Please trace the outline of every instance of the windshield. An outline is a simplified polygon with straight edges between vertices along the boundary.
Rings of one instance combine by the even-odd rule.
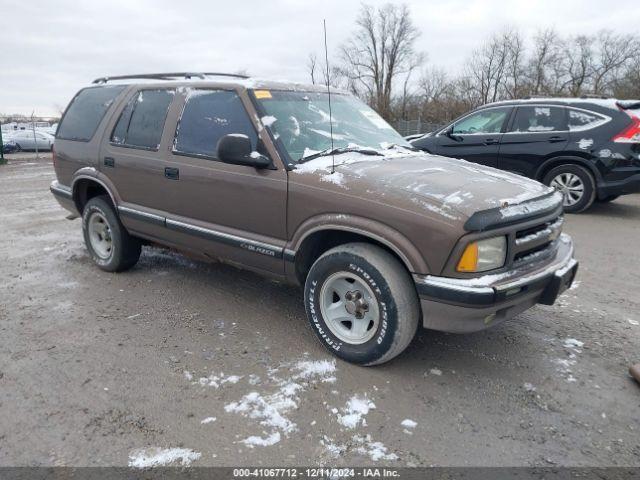
[[[269,128],[286,150],[292,162],[296,163],[303,159],[332,148],[330,129],[328,93],[255,90],[255,95],[267,114],[262,119],[263,124]],[[392,127],[373,110],[352,96],[341,94],[333,94],[331,98],[333,133],[333,147],[337,149],[345,148],[366,149],[380,151],[396,146],[412,148]]]

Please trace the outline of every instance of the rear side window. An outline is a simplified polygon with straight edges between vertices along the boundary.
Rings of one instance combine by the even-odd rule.
[[[89,141],[93,136],[106,112],[113,103],[117,96],[122,92],[125,87],[121,85],[117,86],[91,87],[81,90],[72,101],[64,115],[60,125],[57,130],[57,138],[66,140],[85,141]]]
[[[169,106],[174,96],[174,90],[143,90],[138,93],[124,108],[112,134],[111,142],[118,145],[153,150],[158,150]]]
[[[607,122],[608,118],[593,112],[589,111],[570,108],[568,111],[569,123],[569,131],[579,131],[594,128]]]
[[[256,151],[257,139],[257,134],[240,99],[234,91],[212,90],[192,90],[188,96],[177,128],[173,151],[177,153],[215,158],[217,157],[217,144],[220,138],[228,134],[243,134],[248,136],[252,143],[252,147]]]
[[[522,106],[517,108],[513,124],[510,130],[511,132],[526,133],[548,132],[557,131],[565,131],[568,129],[565,109],[563,107],[543,106]]]

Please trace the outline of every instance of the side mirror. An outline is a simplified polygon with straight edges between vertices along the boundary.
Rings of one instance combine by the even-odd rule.
[[[454,125],[451,125],[443,132],[445,136],[457,142],[462,141],[462,137],[458,136],[459,135],[454,134]]]
[[[271,159],[259,153],[252,150],[251,142],[247,135],[241,134],[227,134],[218,140],[217,149],[217,157],[225,163],[249,166],[256,168],[269,168],[272,164]]]

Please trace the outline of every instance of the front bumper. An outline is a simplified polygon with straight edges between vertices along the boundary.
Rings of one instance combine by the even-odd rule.
[[[622,180],[610,181],[604,180],[598,183],[597,190],[599,199],[600,198],[616,195],[622,195],[640,192],[640,173],[629,176]]]
[[[578,268],[578,263],[573,257],[574,250],[571,238],[562,233],[556,254],[551,261],[545,261],[542,266],[533,266],[525,272],[513,271],[505,274],[487,275],[473,279],[459,279],[431,276],[414,275],[414,279],[421,303],[423,315],[423,327],[432,329],[456,333],[463,333],[483,330],[515,316],[538,303],[552,305],[558,296],[571,286]]]

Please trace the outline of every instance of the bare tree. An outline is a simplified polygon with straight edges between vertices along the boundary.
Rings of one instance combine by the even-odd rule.
[[[384,117],[388,119],[392,116],[391,107],[394,83],[400,76],[410,74],[423,59],[414,51],[414,43],[419,34],[411,19],[408,7],[404,5],[387,4],[377,9],[363,4],[356,22],[357,29],[350,40],[341,47],[341,57],[345,64],[342,70],[351,82],[351,88],[363,97]]]
[[[563,43],[555,30],[551,28],[539,31],[534,38],[534,46],[532,55],[529,60],[528,65],[528,93],[533,95],[548,94],[554,94],[558,93],[560,79],[562,67],[562,57]]]
[[[615,79],[619,77],[625,65],[630,64],[633,60],[638,58],[638,52],[640,48],[640,43],[637,38],[631,35],[616,35],[609,31],[601,31],[595,42],[597,51],[592,73],[593,93],[602,94],[607,92]]]
[[[317,57],[315,53],[310,53],[308,57],[307,65],[307,69],[309,73],[311,81],[312,84],[316,84],[316,77],[317,61]]]
[[[564,37],[552,28],[538,31],[529,44],[515,28],[508,28],[489,37],[472,55],[460,75],[449,75],[444,71],[432,66],[417,73],[424,62],[424,56],[416,52],[414,44],[419,32],[412,23],[407,6],[388,4],[376,9],[363,4],[357,20],[355,32],[339,51],[339,62],[328,71],[320,58],[310,54],[307,67],[313,83],[328,83],[349,90],[366,101],[386,119],[422,120],[423,124],[442,124],[481,104],[506,99],[520,98],[526,95],[557,95],[578,96],[590,93],[614,95],[618,98],[640,98],[640,35],[616,34],[606,31],[595,34]]]
[[[565,59],[562,75],[566,78],[560,90],[567,93],[572,96],[578,96],[584,93],[588,88],[588,81],[593,68],[593,48],[594,38],[583,35],[571,38],[564,50],[563,55]]]
[[[466,76],[472,80],[471,88],[476,91],[480,103],[493,102],[502,97],[506,89],[507,79],[512,69],[519,69],[519,60],[515,63],[512,55],[515,50],[520,55],[520,46],[514,45],[520,42],[519,34],[510,31],[506,31],[501,34],[495,35],[488,40],[484,45],[474,52],[466,70]]]

